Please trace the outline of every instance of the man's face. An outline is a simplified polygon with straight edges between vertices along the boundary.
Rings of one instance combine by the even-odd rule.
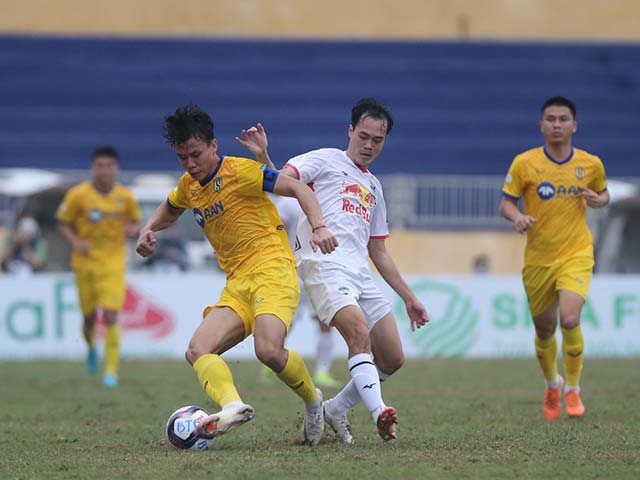
[[[96,156],[92,163],[92,172],[94,179],[98,184],[105,185],[111,184],[114,182],[119,170],[117,161],[113,157],[107,156]]]
[[[187,171],[194,180],[201,181],[206,179],[214,170],[219,160],[217,153],[217,142],[214,138],[209,144],[202,140],[191,138],[183,143],[176,145],[175,150],[182,167]]]
[[[570,144],[572,136],[577,130],[577,123],[574,118],[570,109],[566,106],[552,105],[544,109],[541,124],[541,131],[548,145],[549,144]]]
[[[347,152],[348,156],[356,163],[361,166],[366,168],[374,161],[381,152],[387,135],[387,122],[382,119],[373,118],[364,116],[355,127],[349,124],[349,136],[350,140]]]

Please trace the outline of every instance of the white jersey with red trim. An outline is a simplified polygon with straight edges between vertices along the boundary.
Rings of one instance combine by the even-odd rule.
[[[386,207],[380,182],[371,172],[356,165],[341,149],[325,148],[306,153],[290,159],[285,166],[294,170],[298,179],[310,185],[314,190],[321,208],[325,224],[337,238],[339,246],[333,253],[324,256],[319,250],[314,253],[310,246],[311,228],[305,215],[300,216],[297,233],[299,241],[295,251],[297,260],[331,261],[358,270],[364,266],[368,267],[368,253],[367,246],[370,239],[383,239],[389,236]]]
[[[287,197],[268,192],[267,194],[276,207],[285,229],[291,249],[295,251],[296,236],[299,219],[303,212],[296,198]]]

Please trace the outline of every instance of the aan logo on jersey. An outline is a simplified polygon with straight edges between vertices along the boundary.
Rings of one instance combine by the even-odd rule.
[[[572,185],[568,186],[560,185],[556,188],[551,182],[542,182],[537,186],[536,191],[539,197],[543,200],[549,200],[557,195],[565,198],[570,197],[575,197],[581,195],[581,187],[577,185]]]
[[[201,228],[204,228],[206,222],[216,218],[220,215],[224,213],[225,209],[221,201],[220,201],[213,204],[209,207],[204,208],[204,210],[200,210],[199,208],[193,208],[193,214],[196,221]]]
[[[348,198],[342,198],[342,211],[361,216],[367,223],[371,223],[371,212],[376,204],[375,196],[366,187],[358,183],[353,184],[343,184],[343,189],[338,193]],[[356,199],[359,203],[356,205],[352,204],[352,199]]]

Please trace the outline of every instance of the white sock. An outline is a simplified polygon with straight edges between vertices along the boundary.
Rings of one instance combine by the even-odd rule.
[[[242,406],[245,405],[243,402],[230,402],[222,407],[223,410],[232,409],[234,409]]]
[[[561,377],[557,375],[556,379],[552,380],[545,380],[545,384],[547,388],[556,389],[560,386],[561,381]]]
[[[564,389],[564,393],[566,394],[570,391],[574,390],[580,393],[580,389],[579,385],[575,386],[573,386],[565,385]]]
[[[320,334],[317,345],[316,366],[316,374],[328,373],[332,362],[333,340],[333,336],[331,331],[327,332],[320,332]]]
[[[380,379],[376,367],[370,354],[365,353],[354,355],[354,356],[348,359],[348,365],[353,382],[364,404],[372,415],[374,421],[377,421],[378,414],[386,407],[382,399],[380,385]]]
[[[349,410],[353,408],[362,401],[362,399],[352,378],[336,396],[331,399],[329,403],[329,409],[336,415],[346,414]],[[383,382],[391,376],[390,374],[386,374],[376,367],[380,381]]]

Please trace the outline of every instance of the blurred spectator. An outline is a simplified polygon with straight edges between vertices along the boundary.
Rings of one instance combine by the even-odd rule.
[[[157,239],[154,255],[145,259],[144,265],[152,271],[166,273],[164,272],[185,271],[188,269],[188,258],[186,242],[183,238],[180,238],[178,229],[174,228],[169,228],[163,232],[163,236]]]
[[[490,270],[489,264],[490,264],[488,256],[484,254],[480,254],[475,256],[472,261],[472,273],[477,274],[484,274],[489,273],[489,268]]]
[[[16,274],[26,274],[43,269],[46,257],[46,244],[40,233],[39,227],[35,219],[30,216],[25,216],[19,221],[16,229],[10,237],[2,259],[2,271],[7,273]]]

